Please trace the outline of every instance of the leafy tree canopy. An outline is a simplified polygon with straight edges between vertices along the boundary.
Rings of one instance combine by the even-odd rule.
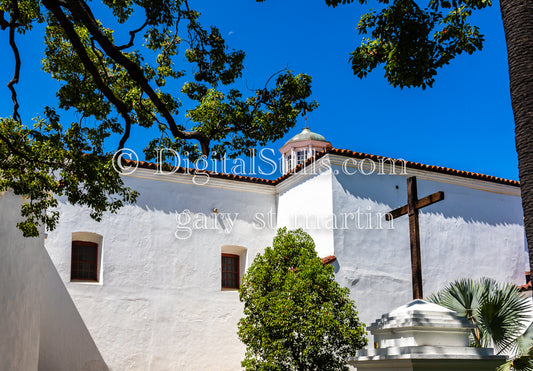
[[[111,165],[112,154],[105,151],[112,135],[120,137],[118,148],[124,147],[136,125],[147,128],[156,127],[160,132],[144,150],[148,160],[156,158],[158,148],[171,148],[194,159],[210,153],[235,157],[245,153],[251,147],[279,139],[293,126],[302,110],[313,110],[317,103],[309,101],[311,78],[304,74],[295,75],[285,69],[267,80],[265,86],[252,92],[239,90],[237,81],[243,74],[244,51],[229,49],[217,27],[204,28],[199,21],[200,14],[190,7],[187,0],[103,0],[101,5],[81,0],[0,0],[0,28],[8,32],[11,48],[15,58],[14,75],[8,86],[12,93],[13,109],[11,116],[0,119],[0,190],[10,189],[29,198],[22,211],[25,220],[18,224],[25,236],[36,236],[40,223],[52,229],[59,218],[57,213],[46,211],[57,205],[57,197],[66,196],[71,203],[89,206],[95,219],[100,219],[105,210],[115,211],[125,203],[134,201],[137,195],[125,186]],[[60,82],[57,107],[46,107],[40,116],[29,122],[21,120],[15,86],[20,77],[21,62],[17,35],[30,32],[36,23],[45,23],[43,69]],[[95,15],[104,9],[113,14],[113,24],[105,24]],[[67,122],[60,117],[66,109],[76,112],[80,119],[76,122]],[[179,116],[184,98],[192,101],[194,105]],[[193,123],[187,129],[185,119]],[[127,33],[119,32],[131,26]],[[142,22],[132,25],[140,17]]]
[[[448,64],[455,57],[465,52],[471,54],[475,51],[482,49],[484,38],[478,27],[469,23],[469,18],[473,12],[491,5],[491,0],[429,0],[425,1],[405,0],[376,0],[380,10],[372,10],[362,15],[357,26],[358,33],[365,36],[361,44],[349,55],[354,74],[360,78],[364,77],[378,66],[383,65],[386,79],[393,87],[432,87],[438,69]],[[368,0],[325,0],[327,5],[334,7],[339,5],[357,2],[367,4]],[[255,0],[261,2],[266,0]]]
[[[309,235],[301,230],[289,231],[285,228],[279,230],[273,242],[273,247],[268,247],[263,254],[259,254],[243,278],[240,290],[240,300],[244,302],[244,316],[239,323],[239,337],[248,348],[242,366],[249,370],[347,370],[346,359],[367,344],[365,325],[359,321],[354,302],[349,299],[349,289],[340,287],[334,279],[333,266],[323,265],[315,250],[315,244]]]

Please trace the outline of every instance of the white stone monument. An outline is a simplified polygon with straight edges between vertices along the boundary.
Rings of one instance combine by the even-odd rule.
[[[421,371],[441,369],[456,370],[493,370],[506,361],[506,357],[502,355],[494,355],[493,348],[479,348],[469,347],[468,337],[474,325],[452,311],[441,306],[418,299],[396,309],[378,319],[368,328],[374,337],[374,343],[375,349],[366,349],[358,351],[357,357],[349,362],[351,366],[356,366],[358,371],[373,370],[390,371],[395,370],[414,370]]]

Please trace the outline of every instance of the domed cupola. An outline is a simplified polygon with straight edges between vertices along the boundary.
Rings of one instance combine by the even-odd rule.
[[[332,147],[330,142],[326,141],[325,137],[317,133],[312,132],[307,126],[301,132],[290,139],[285,144],[280,150],[281,153],[284,159],[284,174],[298,165],[304,162],[309,158],[320,152]]]

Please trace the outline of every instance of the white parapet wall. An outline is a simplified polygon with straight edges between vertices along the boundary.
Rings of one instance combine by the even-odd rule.
[[[39,353],[40,331],[40,259],[35,259],[43,250],[43,238],[24,238],[21,231],[16,228],[16,224],[20,219],[20,207],[23,201],[22,197],[17,196],[10,192],[2,192],[0,196],[0,326],[0,370],[37,370]]]
[[[23,197],[15,195],[11,192],[0,193],[0,359],[0,371],[7,371],[104,371],[108,369],[48,254],[44,247],[44,234],[42,230],[39,237],[25,238],[16,226],[20,218],[20,207],[24,201]]]

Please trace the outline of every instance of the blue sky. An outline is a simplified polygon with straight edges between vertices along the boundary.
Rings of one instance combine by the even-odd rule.
[[[205,27],[210,24],[218,26],[230,46],[246,51],[244,76],[246,84],[251,87],[261,87],[270,75],[287,66],[296,73],[303,72],[313,76],[313,97],[320,105],[318,109],[308,114],[308,124],[312,130],[325,136],[335,147],[493,175],[511,179],[518,179],[516,152],[514,142],[514,123],[510,101],[505,42],[498,4],[471,17],[487,37],[483,51],[458,57],[452,64],[440,70],[433,88],[424,90],[391,88],[383,76],[383,71],[378,69],[362,80],[353,76],[348,60],[349,54],[361,41],[355,29],[359,16],[370,7],[353,4],[329,9],[323,0],[267,0],[264,4],[250,0],[191,0],[190,4],[202,12],[201,20]],[[41,36],[30,34],[18,37],[23,60],[21,83],[17,86],[24,120],[42,111],[43,106],[56,104],[54,94],[58,84],[41,71],[37,61],[42,57],[43,45]],[[4,55],[0,61],[1,81],[2,117],[12,112],[9,90],[5,86],[12,76],[12,58],[7,42],[7,31],[0,42]],[[146,132],[137,131],[128,146],[140,152],[146,138]],[[283,139],[271,145],[276,149],[304,126],[303,118]]]

